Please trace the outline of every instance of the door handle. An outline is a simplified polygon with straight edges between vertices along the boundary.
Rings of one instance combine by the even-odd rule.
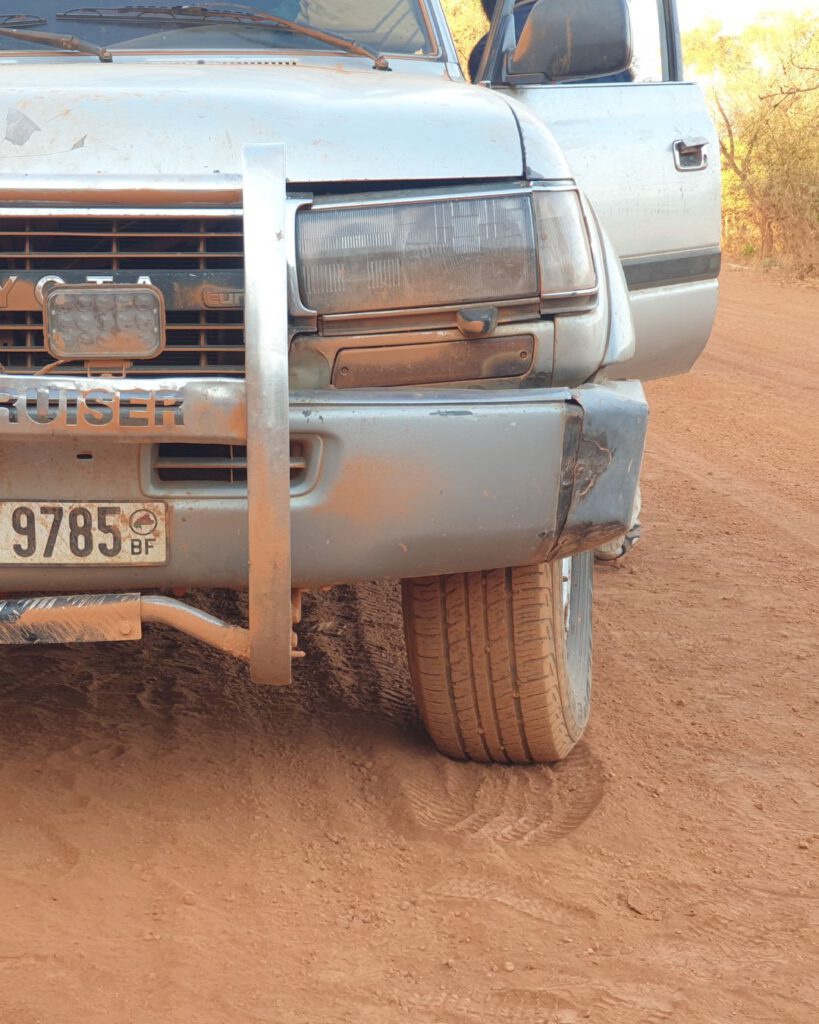
[[[675,166],[678,171],[685,172],[702,170],[708,167],[708,139],[698,137],[694,138],[676,140],[673,144],[673,149]]]

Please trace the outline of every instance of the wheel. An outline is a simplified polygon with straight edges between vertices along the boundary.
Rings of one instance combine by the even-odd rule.
[[[590,713],[593,555],[589,551],[569,558],[530,566],[410,580],[402,583],[405,631],[412,683],[423,720],[438,750],[451,757],[478,761],[521,764],[558,761],[568,755],[583,733]]]

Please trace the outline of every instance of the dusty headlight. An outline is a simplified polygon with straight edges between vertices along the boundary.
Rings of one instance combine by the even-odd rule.
[[[297,216],[298,279],[303,304],[321,315],[359,313],[499,303],[540,297],[546,301],[592,295],[596,289],[596,275],[585,218],[578,193],[574,189],[536,188],[531,192],[465,198],[419,200],[397,203],[304,209]]]
[[[472,304],[538,296],[538,278],[535,229],[530,194],[409,202],[385,205],[305,210],[297,216],[298,277],[303,303],[320,314],[347,313]]]
[[[596,276],[587,228],[578,193],[573,190],[550,190],[546,189],[533,192],[538,242],[538,251],[540,271],[540,294],[544,299],[588,294],[596,290]]]

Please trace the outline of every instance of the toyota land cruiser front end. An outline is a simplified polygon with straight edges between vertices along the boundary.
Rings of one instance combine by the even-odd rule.
[[[581,735],[590,710],[591,548],[628,530],[644,445],[647,409],[639,383],[611,381],[637,352],[632,305],[621,259],[550,131],[507,91],[463,83],[438,3],[279,3],[77,8],[42,0],[24,14],[0,16],[0,89],[7,135],[0,146],[0,586],[0,643],[137,641],[146,622],[163,622],[246,660],[258,683],[289,683],[302,592],[355,580],[402,579],[410,668],[423,717],[439,748],[454,757],[523,762],[564,757]],[[248,625],[225,624],[174,596],[196,586],[249,590]],[[620,0],[599,0],[612,13],[607,32],[627,37],[627,12]]]

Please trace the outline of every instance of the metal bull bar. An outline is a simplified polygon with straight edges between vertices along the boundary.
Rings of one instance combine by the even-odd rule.
[[[233,626],[168,597],[146,597],[136,593],[29,598],[0,601],[0,643],[51,643],[140,639],[144,621],[169,625],[249,662],[252,678],[258,683],[279,685],[291,682],[293,604],[291,598],[291,536],[290,521],[287,261],[285,147],[271,144],[245,148],[242,180],[245,258],[246,382],[140,381],[154,404],[153,418],[122,441],[162,440],[166,416],[173,416],[173,406],[164,406],[163,389],[173,386],[175,394],[219,395],[208,424],[202,418],[175,431],[174,437],[192,436],[247,443],[249,628]],[[47,381],[59,394],[78,388],[77,380],[53,377]],[[44,438],[60,429],[58,423],[44,423],[34,435]],[[106,381],[111,392],[126,391],[128,382]],[[80,436],[84,429],[78,424],[73,436]]]
[[[289,457],[288,320],[285,202],[286,198],[285,151],[282,145],[249,146],[244,150],[243,189],[245,264],[246,368],[249,579],[250,668],[255,682],[281,685],[290,682],[292,621]]]

